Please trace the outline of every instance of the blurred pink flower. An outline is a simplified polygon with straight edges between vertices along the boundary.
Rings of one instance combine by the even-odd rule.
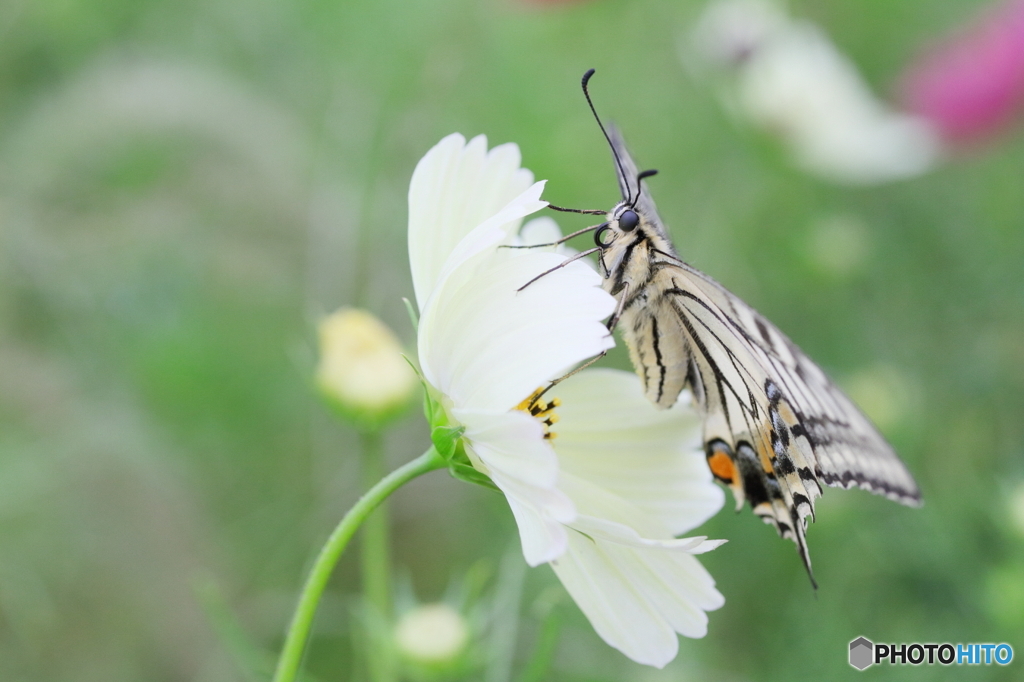
[[[1024,104],[1024,0],[1010,0],[994,8],[965,29],[940,42],[909,67],[901,81],[902,99],[909,110],[931,121],[946,140],[956,142],[976,139],[996,132],[1014,119]]]

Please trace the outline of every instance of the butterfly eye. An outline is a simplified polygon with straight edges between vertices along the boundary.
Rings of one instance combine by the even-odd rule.
[[[639,217],[633,210],[626,210],[618,218],[618,227],[625,232],[629,232],[635,229],[639,223]]]

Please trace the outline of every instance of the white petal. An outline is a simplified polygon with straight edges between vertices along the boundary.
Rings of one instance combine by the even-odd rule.
[[[564,555],[567,545],[567,530],[565,526],[549,517],[536,507],[528,503],[522,498],[509,493],[507,487],[503,487],[495,481],[505,493],[519,529],[522,548],[525,560],[532,568],[553,561]]]
[[[458,269],[463,268],[472,271],[471,259],[484,256],[487,249],[500,243],[510,243],[514,235],[514,229],[522,218],[548,205],[539,199],[547,181],[539,181],[528,188],[491,216],[474,228],[461,240],[457,243],[448,256],[438,276],[436,284],[440,284]],[[421,304],[421,311],[428,304],[429,298]],[[517,255],[514,250],[506,256]]]
[[[682,635],[695,638],[702,637],[707,633],[707,618],[704,612],[719,609],[725,602],[723,595],[716,589],[714,580],[697,559],[689,553],[666,551],[654,549],[638,550],[626,548],[610,543],[603,543],[609,557],[618,562],[622,573],[629,575],[632,583],[642,589],[652,603],[656,604],[664,617],[668,618],[673,628]]]
[[[553,242],[559,239],[563,236],[558,224],[549,216],[543,216],[531,220],[522,226],[518,234],[521,245],[533,245]]]
[[[428,381],[451,399],[456,407],[500,411],[512,409],[543,383],[562,374],[572,366],[615,344],[602,322],[614,310],[614,299],[600,288],[600,278],[589,266],[576,262],[552,272],[518,293],[517,289],[541,272],[561,264],[564,259],[556,254],[493,249],[479,259],[468,260],[442,281],[419,322],[419,352],[422,370]]]
[[[746,58],[774,34],[786,28],[788,21],[780,6],[771,0],[716,0],[708,4],[693,28],[691,40],[700,57],[711,62],[726,65],[737,63]]]
[[[552,429],[558,436],[553,442],[559,457],[565,488],[582,513],[625,523],[648,537],[667,537],[663,535],[648,535],[661,528],[670,536],[687,532],[718,512],[724,502],[724,492],[713,480],[700,447],[700,420],[691,408],[686,394],[669,410],[655,410],[643,395],[639,378],[633,373],[607,369],[588,369],[560,384],[550,393],[563,401],[557,412],[561,420]]]
[[[494,214],[529,187],[533,179],[532,172],[519,167],[521,157],[515,144],[500,145],[487,153],[485,136],[478,136],[467,144],[462,135],[454,134],[443,139],[420,160],[413,174],[409,192],[409,253],[415,293],[421,309],[436,284],[443,265],[454,248],[471,230]]]
[[[453,408],[452,413],[453,417],[466,426],[465,438],[470,442],[473,450],[491,473],[499,473],[505,477],[515,479],[526,485],[549,488],[554,488],[558,477],[558,461],[554,451],[543,437],[543,428],[540,422],[525,412],[517,411],[491,412]]]
[[[644,508],[635,502],[616,493],[606,487],[563,470],[559,479],[559,488],[569,496],[580,513],[589,517],[607,519],[631,528],[643,537],[655,539],[673,539],[674,534],[664,518]]]
[[[674,658],[678,650],[677,632],[693,638],[706,635],[707,618],[703,611],[719,607],[724,601],[710,577],[696,559],[688,554],[655,549],[635,550],[570,531],[566,553],[552,564],[555,572],[598,633],[606,642],[637,662],[661,668]]]
[[[566,530],[563,524],[576,518],[575,508],[569,498],[557,488],[558,464],[555,453],[543,436],[543,428],[538,420],[521,411],[490,412],[453,409],[452,416],[466,426],[465,434],[471,457],[479,461],[496,486],[505,494],[518,524],[525,559],[529,565],[534,566],[550,561],[563,553],[566,545]]]
[[[596,631],[603,640],[636,662],[661,667],[674,658],[678,650],[678,642],[675,632],[660,616],[655,608],[646,599],[640,590],[636,589],[607,556],[598,544],[573,531],[570,535],[566,553],[551,564],[556,574]]]
[[[684,636],[696,638],[705,636],[707,632],[707,617],[705,611],[720,608],[724,603],[724,597],[715,589],[713,580],[697,559],[687,553],[662,551],[654,549],[642,550],[629,549],[610,543],[599,543],[606,556],[629,581],[634,588],[641,592],[675,631]]]
[[[654,539],[643,537],[632,527],[603,518],[584,515],[580,515],[569,523],[570,527],[595,539],[634,549],[656,549],[685,552],[691,554],[702,554],[721,546],[727,540],[707,540],[707,536],[700,536],[685,538]]]

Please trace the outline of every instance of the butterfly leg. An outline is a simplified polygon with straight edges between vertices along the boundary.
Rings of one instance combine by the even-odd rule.
[[[533,402],[537,401],[547,393],[551,389],[560,383],[589,367],[605,356],[609,351],[605,350],[578,367],[572,370],[564,375],[553,380],[542,390],[534,394],[531,398]]]
[[[559,245],[575,237],[595,230],[608,225],[608,222],[587,227],[566,235],[555,241],[547,243],[524,245],[502,245],[498,248],[523,249],[547,247]]]
[[[601,247],[596,247],[585,251],[578,253],[562,262],[562,263],[539,274],[517,289],[517,292],[521,292],[526,288],[543,277],[575,261],[601,250]]]
[[[615,311],[606,323],[606,326],[610,334],[612,334],[620,319],[624,311],[627,298],[627,291],[623,291],[618,300]]]

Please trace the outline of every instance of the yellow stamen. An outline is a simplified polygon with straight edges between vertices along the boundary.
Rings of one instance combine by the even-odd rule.
[[[551,432],[549,428],[559,421],[558,415],[554,413],[554,409],[560,406],[561,402],[559,398],[553,398],[546,402],[541,400],[540,397],[546,389],[546,387],[539,388],[523,401],[517,405],[515,409],[526,412],[541,421],[544,426],[544,438],[550,440],[556,437],[557,434]]]

